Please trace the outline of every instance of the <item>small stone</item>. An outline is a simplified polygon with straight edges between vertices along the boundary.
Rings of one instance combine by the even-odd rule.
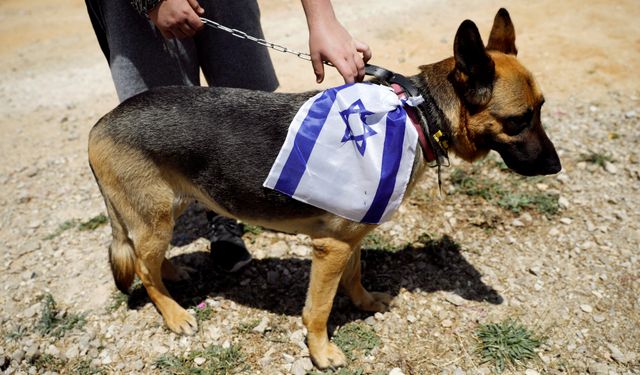
[[[377,312],[374,314],[374,318],[377,320],[381,321],[385,320],[385,318],[384,314],[380,312]]]
[[[564,217],[560,219],[560,221],[562,224],[569,225],[571,224],[573,220],[569,218],[565,217]]]
[[[295,361],[292,365],[291,369],[291,373],[294,375],[304,375],[313,368],[313,365],[311,361],[308,357],[304,357],[306,358],[301,358]]]
[[[541,191],[545,191],[548,190],[549,186],[549,185],[542,183],[537,183],[536,186],[537,189]]]
[[[612,163],[608,161],[605,161],[604,164],[604,168],[608,173],[612,174],[616,174],[617,172],[617,167]]]
[[[607,347],[608,347],[611,353],[611,358],[615,360],[615,361],[623,364],[627,362],[625,356],[619,348],[614,345],[610,343],[607,343]]]
[[[589,106],[589,111],[592,112],[596,112],[598,111],[598,107],[593,105]]]
[[[306,257],[310,255],[312,251],[311,247],[303,245],[295,245],[291,250],[291,254],[301,257]]]
[[[65,353],[65,356],[69,359],[74,359],[78,357],[79,355],[79,350],[78,345],[73,345],[69,347]]]
[[[587,304],[581,304],[580,307],[581,310],[587,313],[591,313],[593,310],[592,306],[591,306]]]
[[[290,336],[290,338],[291,342],[296,343],[300,343],[305,341],[305,331],[302,329],[301,329],[294,331]]]
[[[454,324],[453,323],[450,319],[446,319],[441,322],[441,325],[446,328],[450,327]]]
[[[407,317],[407,321],[409,321],[410,323],[414,323],[418,320],[417,319],[414,315],[410,314]]]
[[[593,320],[597,323],[600,323],[606,320],[606,317],[604,315],[600,315],[598,314],[593,316]]]
[[[466,372],[459,367],[456,367],[453,373],[453,375],[466,375]]]
[[[607,365],[602,363],[593,363],[589,365],[588,370],[589,374],[596,375],[609,375],[609,369]]]
[[[15,351],[14,351],[11,356],[12,361],[19,363],[25,358],[25,354],[26,354],[24,350],[19,349]]]
[[[371,325],[369,326],[374,326],[376,323],[376,321],[374,317],[373,316],[369,316],[364,320],[366,324]]]
[[[445,298],[447,302],[448,302],[456,306],[460,306],[464,304],[465,302],[465,300],[463,298],[456,294],[447,294]]]
[[[516,227],[523,227],[526,225],[523,222],[518,219],[514,219],[512,223],[513,226]]]
[[[58,358],[60,354],[60,350],[54,345],[49,345],[47,349],[46,348],[45,353],[53,357]]]
[[[569,208],[570,204],[567,198],[563,197],[559,197],[558,200],[558,204],[560,208],[565,209]]]
[[[525,371],[525,375],[540,375],[539,372],[533,369],[526,369]]]
[[[293,363],[295,359],[293,356],[287,353],[283,353],[282,355],[285,362],[288,363]]]
[[[28,318],[30,318],[36,315],[41,309],[41,304],[39,303],[37,303],[24,310],[23,315],[23,317]]]
[[[195,357],[193,361],[198,366],[200,366],[206,362],[206,359],[202,357]]]
[[[554,227],[550,229],[548,233],[550,237],[556,237],[560,234],[559,230],[555,227]]]
[[[143,370],[145,365],[142,359],[137,359],[139,360],[134,361],[133,366],[134,370],[139,371]]]
[[[5,357],[4,354],[0,355],[0,370],[2,370],[6,369],[7,366],[8,368],[8,361],[6,357]]]
[[[625,117],[628,119],[635,118],[637,114],[635,110],[630,110],[632,111],[629,111],[625,113]]]
[[[536,266],[533,266],[529,268],[529,272],[534,275],[536,276],[540,276],[541,272],[541,271],[540,267]]]
[[[279,241],[270,246],[269,250],[269,254],[273,257],[275,257],[279,258],[285,256],[289,250],[289,248],[288,244],[284,241]]]
[[[39,356],[40,352],[39,353],[39,348],[38,344],[33,344],[35,345],[31,345],[26,351],[25,355],[27,360],[30,361],[35,358]]]
[[[254,327],[252,331],[258,333],[262,334],[267,330],[269,322],[269,320],[267,317],[263,317],[259,323],[256,327]]]
[[[405,375],[402,371],[401,369],[396,367],[390,370],[389,375]]]

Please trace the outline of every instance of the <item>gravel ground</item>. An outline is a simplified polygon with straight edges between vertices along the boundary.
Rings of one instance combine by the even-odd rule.
[[[329,325],[333,333],[352,323],[371,328],[379,341],[371,351],[355,351],[348,368],[354,373],[433,374],[489,374],[495,370],[477,357],[474,330],[481,324],[515,318],[546,339],[538,352],[540,359],[504,373],[597,374],[640,374],[640,147],[640,100],[638,91],[607,89],[597,95],[577,95],[547,100],[542,119],[561,156],[564,171],[555,176],[525,179],[503,170],[497,154],[471,166],[455,159],[444,173],[444,197],[437,197],[434,171],[428,173],[394,220],[379,227],[363,256],[365,285],[372,290],[387,291],[395,297],[388,313],[372,315],[356,311],[345,297],[337,296]],[[0,172],[0,239],[0,369],[7,373],[158,373],[163,370],[158,358],[185,358],[202,367],[208,359],[197,354],[211,345],[240,350],[242,360],[235,372],[270,374],[303,374],[311,369],[300,316],[308,280],[310,239],[251,229],[244,237],[255,260],[237,275],[220,274],[210,262],[205,213],[196,205],[178,222],[170,255],[174,261],[198,269],[190,283],[170,285],[176,298],[200,317],[200,329],[194,337],[183,337],[170,333],[140,287],[127,299],[116,293],[106,259],[111,229],[97,221],[95,230],[82,225],[104,213],[103,203],[86,162],[86,136],[90,125],[114,103],[112,89],[96,76],[104,73],[103,61],[89,59],[86,66],[58,74],[30,57],[29,50],[21,49],[19,54],[1,63],[2,71],[14,73],[0,82],[3,139]],[[460,170],[478,181],[487,180],[519,197],[543,194],[554,197],[559,211],[551,213],[528,207],[511,209],[494,200],[464,194],[453,178]],[[85,323],[60,333],[43,331],[43,318],[52,306],[46,302],[50,294],[58,304],[51,321],[67,322],[81,316]],[[65,88],[64,81],[82,82],[93,94],[89,99]],[[38,96],[26,89],[36,84],[43,90]],[[63,42],[72,45],[75,39],[64,38]]]

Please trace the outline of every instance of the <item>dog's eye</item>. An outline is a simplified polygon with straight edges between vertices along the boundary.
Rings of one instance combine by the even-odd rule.
[[[523,114],[514,116],[507,117],[504,121],[504,129],[507,134],[512,135],[517,135],[529,126],[533,117],[533,110],[529,110]]]

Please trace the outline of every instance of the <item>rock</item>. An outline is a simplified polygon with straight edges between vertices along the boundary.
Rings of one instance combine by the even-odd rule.
[[[454,324],[453,323],[450,319],[446,319],[441,322],[441,325],[446,328],[450,327]]]
[[[195,357],[193,361],[198,366],[200,366],[206,362],[206,359],[202,357]]]
[[[581,310],[586,313],[591,313],[593,310],[592,306],[591,306],[587,304],[581,304],[580,307]]]
[[[291,369],[291,373],[294,375],[303,375],[307,374],[307,372],[313,369],[313,365],[311,361],[308,357],[304,357],[306,358],[301,358],[295,361],[292,365]]]
[[[287,353],[283,353],[282,355],[285,362],[288,363],[293,363],[295,359],[293,356]]]
[[[37,303],[24,310],[22,316],[26,318],[31,318],[37,314],[41,309],[41,303]]]
[[[564,217],[559,220],[562,224],[569,225],[571,224],[573,220],[569,218],[565,217]]]
[[[79,352],[79,348],[77,344],[73,344],[75,345],[72,345],[66,350],[65,355],[68,359],[74,359],[78,357],[80,353]]]
[[[606,320],[606,316],[597,314],[593,316],[593,320],[597,323],[600,323]]]
[[[466,375],[466,372],[459,367],[456,367],[453,373],[453,375]]]
[[[541,270],[539,266],[533,266],[529,268],[529,272],[534,275],[536,276],[540,276],[541,274]]]
[[[625,113],[625,118],[630,119],[637,117],[635,116],[637,115],[635,110],[632,110]]]
[[[607,365],[602,363],[593,363],[588,366],[587,372],[588,370],[589,374],[596,375],[609,375],[609,369]]]
[[[456,306],[460,306],[464,304],[465,302],[465,300],[463,298],[456,294],[447,294],[445,298],[447,302],[448,302]]]
[[[58,358],[60,355],[60,350],[54,345],[49,345],[45,351],[45,353],[54,357]]]
[[[291,343],[292,342],[297,344],[305,341],[305,331],[302,329],[301,329],[294,331],[290,336]]]
[[[396,367],[396,368],[391,369],[391,372],[390,370],[389,375],[405,375],[402,371],[401,369]]]
[[[563,197],[559,197],[558,200],[558,204],[560,208],[564,209],[568,209],[570,205],[569,201],[567,198]]]
[[[37,358],[40,354],[39,348],[38,344],[33,344],[26,350],[25,355],[26,359],[30,362],[35,358]]]
[[[374,315],[374,317],[376,320],[383,321],[385,320],[385,317],[383,313],[377,312]]]
[[[252,331],[258,333],[262,334],[267,330],[269,322],[269,320],[267,317],[263,317],[259,323],[256,327],[254,327]]]
[[[540,375],[539,372],[533,369],[526,369],[525,371],[525,375]]]
[[[366,324],[371,325],[369,326],[374,326],[376,323],[375,317],[371,316],[369,316],[364,320]]]
[[[14,351],[11,356],[11,360],[17,364],[19,364],[25,358],[25,354],[26,354],[24,350],[19,349],[15,351]]]
[[[311,247],[303,245],[296,245],[290,250],[291,254],[301,257],[306,257],[310,255],[312,251]]]
[[[289,248],[288,244],[284,241],[279,241],[270,246],[269,250],[269,254],[273,257],[277,257],[279,258],[285,256],[289,250]]]
[[[518,219],[514,219],[512,222],[512,225],[515,227],[524,227],[525,225],[522,221]]]
[[[608,161],[605,161],[604,164],[604,170],[611,174],[616,174],[617,172],[617,167],[612,163]]]
[[[621,350],[614,345],[610,343],[607,343],[607,347],[608,347],[611,353],[611,358],[615,360],[615,361],[623,364],[627,362],[627,360]]]
[[[417,319],[414,315],[410,314],[408,315],[407,316],[407,321],[409,321],[410,323],[414,323],[418,320]]]
[[[144,369],[145,365],[142,359],[137,359],[139,360],[134,361],[133,366],[134,370],[138,371],[142,371]]]

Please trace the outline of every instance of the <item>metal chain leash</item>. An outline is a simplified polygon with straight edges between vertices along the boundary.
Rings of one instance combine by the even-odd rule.
[[[274,43],[269,42],[264,39],[258,38],[247,34],[246,32],[225,26],[215,21],[202,17],[201,18],[202,22],[206,25],[229,33],[237,38],[249,40],[266,47],[277,51],[294,55],[301,59],[308,61],[311,61],[311,57],[309,53],[301,52],[292,50],[284,46]],[[330,62],[322,61],[326,65],[333,66]]]

